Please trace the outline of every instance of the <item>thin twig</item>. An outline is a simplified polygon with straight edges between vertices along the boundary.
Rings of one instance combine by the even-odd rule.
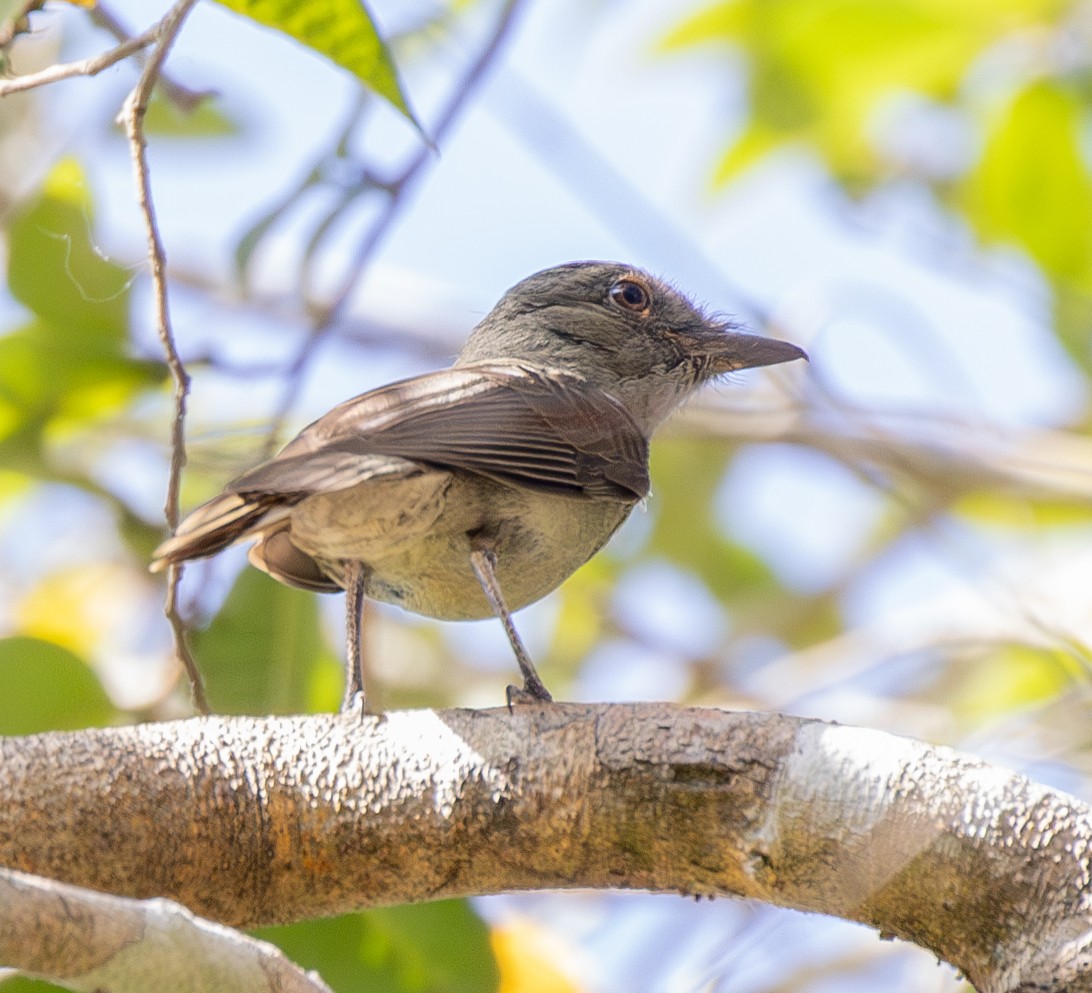
[[[186,460],[184,429],[189,378],[175,344],[169,313],[166,274],[166,255],[156,221],[143,125],[149,99],[170,49],[186,17],[198,0],[179,0],[156,26],[156,47],[146,63],[136,84],[126,98],[119,116],[129,141],[137,189],[138,205],[144,220],[147,236],[157,331],[175,385],[174,398],[175,409],[171,439],[171,460],[164,511],[172,531],[178,523],[181,473]],[[168,571],[165,614],[172,627],[177,655],[189,676],[194,705],[202,713],[209,713],[209,708],[202,679],[186,643],[185,625],[177,607],[181,567],[173,564]]]
[[[0,97],[54,83],[61,80],[78,76],[93,76],[141,50],[155,43],[165,19],[140,34],[128,39],[109,51],[76,62],[55,64],[40,71],[5,80],[0,80]]]
[[[285,421],[300,392],[305,371],[313,356],[339,318],[350,296],[383,240],[409,201],[411,193],[427,166],[435,157],[435,149],[450,130],[509,34],[522,0],[507,0],[490,35],[478,56],[455,87],[434,128],[432,143],[423,147],[387,187],[388,194],[383,207],[355,252],[340,286],[323,306],[316,309],[312,328],[287,372],[287,386],[271,422],[267,445],[271,449],[281,432]]]
[[[164,96],[182,110],[188,112],[192,111],[204,100],[215,94],[214,90],[194,90],[179,83],[164,71],[160,71],[156,81]],[[107,6],[99,0],[89,12],[89,16],[94,23],[114,36],[117,41],[124,44],[132,38],[132,34],[118,16]]]

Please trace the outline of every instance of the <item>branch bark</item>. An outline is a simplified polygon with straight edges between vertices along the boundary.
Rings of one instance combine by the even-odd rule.
[[[67,989],[95,993],[146,993],[151,989],[185,990],[197,993],[332,993],[328,985],[289,961],[274,945],[198,918],[175,902],[161,899],[135,901],[0,868],[0,963],[33,977],[60,983]]]
[[[510,890],[577,887],[628,888],[708,896],[735,895],[856,920],[930,949],[965,973],[982,993],[1023,990],[1092,990],[1092,810],[1073,798],[967,756],[884,734],[780,716],[685,709],[664,705],[551,705],[502,710],[393,713],[380,717],[219,718],[0,740],[0,864],[128,897],[171,896],[201,914],[239,927],[332,914],[359,907]]]

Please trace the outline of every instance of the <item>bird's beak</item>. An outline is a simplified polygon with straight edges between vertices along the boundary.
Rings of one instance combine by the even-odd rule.
[[[777,364],[801,358],[807,360],[807,353],[800,347],[789,342],[734,330],[723,325],[709,324],[695,336],[695,348],[710,359],[713,373],[718,374],[744,369]]]

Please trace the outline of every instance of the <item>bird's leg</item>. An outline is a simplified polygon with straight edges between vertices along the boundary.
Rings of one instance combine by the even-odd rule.
[[[494,613],[502,623],[524,678],[524,688],[520,691],[508,686],[508,701],[510,707],[514,698],[523,693],[537,701],[552,701],[552,697],[542,682],[520,638],[504,600],[495,572],[496,558],[493,550],[480,544],[474,544],[470,554],[470,562]]]
[[[361,640],[361,624],[365,598],[366,568],[361,562],[346,562],[346,669],[345,692],[341,708],[342,713],[356,712],[367,713],[367,707],[363,679],[363,654]]]

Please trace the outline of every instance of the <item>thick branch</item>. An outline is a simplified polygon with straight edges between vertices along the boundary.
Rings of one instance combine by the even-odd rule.
[[[176,723],[0,740],[0,862],[19,869],[125,895],[175,897],[199,913],[239,926],[336,913],[356,907],[516,889],[619,887],[709,895],[740,895],[857,920],[925,946],[964,971],[981,990],[1091,990],[1092,894],[1089,884],[1092,815],[1081,802],[965,756],[886,735],[779,716],[682,709],[663,705],[548,705],[503,710],[393,713],[384,717],[202,718]]]

